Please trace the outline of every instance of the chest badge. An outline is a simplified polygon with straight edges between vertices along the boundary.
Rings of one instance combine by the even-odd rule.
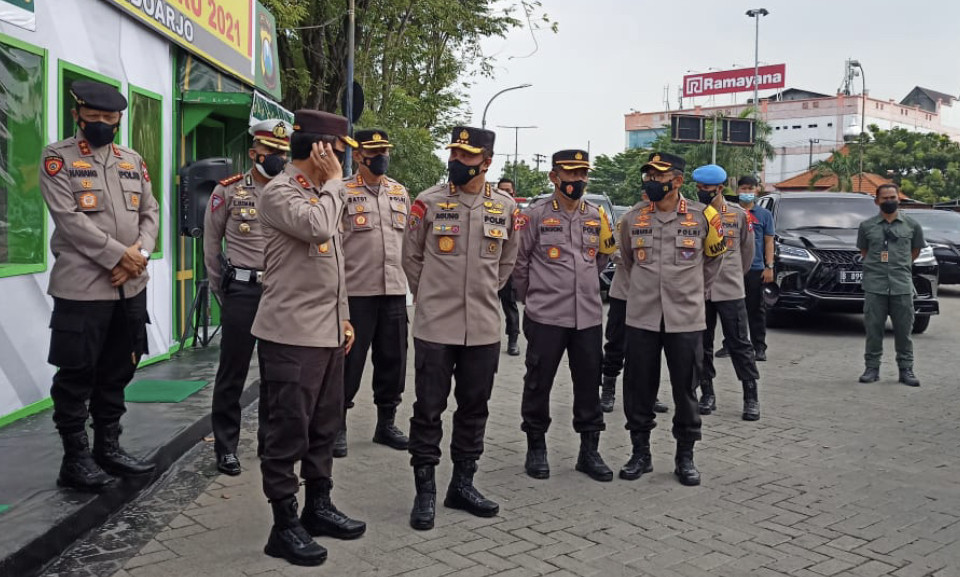
[[[367,217],[361,214],[356,215],[356,216],[354,221],[356,226],[365,226],[367,223]]]
[[[499,244],[496,242],[489,242],[487,248],[487,252],[490,254],[496,254],[499,248]]]
[[[321,254],[326,254],[328,253],[330,249],[329,245],[330,244],[325,242],[318,245],[318,252]]]
[[[455,247],[455,241],[452,237],[444,236],[439,239],[438,243],[438,247],[441,252],[445,253],[449,253],[453,251]]]
[[[548,258],[556,260],[560,258],[561,254],[559,247],[554,247],[548,248],[547,254]]]
[[[98,200],[97,196],[93,193],[85,193],[80,195],[79,199],[79,203],[82,209],[92,209],[96,208],[98,204]]]
[[[242,222],[238,227],[239,232],[242,234],[248,234],[251,230],[251,228],[249,224],[245,222]]]
[[[646,262],[647,258],[647,253],[645,248],[637,248],[635,254],[637,263],[641,263]]]

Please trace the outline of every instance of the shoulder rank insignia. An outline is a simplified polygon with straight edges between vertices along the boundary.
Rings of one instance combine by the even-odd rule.
[[[147,167],[144,161],[141,160],[141,168],[143,179],[148,183],[151,181]]]
[[[79,169],[91,169],[92,165],[90,163],[80,160],[72,162],[71,167]],[[126,170],[130,170],[134,169],[133,165],[129,165],[128,163],[120,163],[119,166],[122,169]]]
[[[44,161],[44,172],[50,177],[56,176],[62,169],[64,164],[63,158],[55,156],[47,156]]]
[[[85,140],[81,140],[77,143],[79,151],[82,156],[92,156],[92,151],[87,141]]]
[[[112,143],[111,144],[112,150],[115,157],[119,158],[122,157],[121,152],[119,148],[116,144]]]
[[[295,178],[298,183],[304,188],[306,189],[310,189],[311,187],[310,183],[307,180],[303,175],[298,174]]]
[[[239,173],[219,181],[219,184],[223,186],[228,186],[236,182],[243,178],[243,173]]]

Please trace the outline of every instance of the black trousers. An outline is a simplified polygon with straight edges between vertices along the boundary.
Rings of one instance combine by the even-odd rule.
[[[295,463],[300,462],[300,477],[307,481],[332,477],[333,445],[343,417],[343,348],[293,346],[260,340],[258,350],[261,379],[265,387],[268,409],[261,460],[262,481],[264,493],[269,500],[283,499],[297,493],[299,482],[294,472]]]
[[[224,293],[221,304],[221,327],[220,358],[213,393],[211,418],[217,456],[237,452],[241,423],[241,411],[240,400],[249,371],[250,362],[257,339],[251,335],[251,328],[258,309],[262,290],[261,285],[232,282]],[[265,403],[261,403],[260,419],[262,423],[266,418],[264,407]]]
[[[499,362],[500,344],[472,346],[438,344],[414,338],[416,398],[411,419],[409,450],[413,466],[438,464],[441,456],[440,444],[442,437],[442,414],[446,408],[451,386],[451,379],[455,379],[454,394],[458,407],[453,416],[453,428],[451,442],[451,456],[454,461],[478,460],[483,451],[485,428],[488,416],[488,404]]]
[[[505,333],[508,337],[514,337],[519,335],[520,329],[519,311],[512,283],[512,279],[508,278],[507,282],[504,286],[498,293],[503,311],[506,326]]]
[[[405,295],[385,295],[381,296],[349,297],[350,319],[355,331],[355,342],[345,360],[344,375],[345,401],[346,408],[352,408],[354,398],[359,390],[368,352],[371,348],[373,371],[372,385],[375,404],[379,407],[395,407],[399,405],[405,386],[406,364],[408,344],[408,321]]]
[[[707,301],[705,310],[707,327],[703,334],[703,366],[702,379],[713,379],[717,376],[714,364],[714,341],[718,315],[719,316],[723,337],[723,345],[729,352],[738,380],[743,381],[760,379],[754,355],[755,351],[748,337],[748,325],[746,308],[743,299],[716,302]]]
[[[604,430],[605,426],[599,400],[602,330],[600,325],[582,330],[560,327],[539,323],[524,315],[523,325],[524,335],[527,341],[526,360],[526,369],[521,409],[522,421],[521,430],[530,433],[545,433],[550,425],[550,394],[559,365],[566,350],[573,384],[573,428],[578,433]]]
[[[610,297],[608,303],[607,324],[605,328],[605,334],[606,342],[603,347],[602,374],[606,377],[618,377],[624,365],[625,343],[626,301]]]
[[[762,298],[762,270],[751,270],[744,276],[745,286],[745,302],[749,326],[749,336],[755,351],[763,351],[767,350],[766,339],[766,324],[767,310]]]
[[[50,324],[51,340],[48,362],[59,368],[52,381],[51,396],[54,405],[53,420],[60,433],[71,433],[83,430],[88,416],[92,416],[95,426],[119,422],[125,411],[124,389],[132,379],[141,356],[147,352],[146,324],[148,320],[146,289],[137,295],[121,301],[79,301],[55,298]]]
[[[626,428],[631,431],[649,431],[655,428],[655,414],[653,409],[660,383],[661,363],[661,351],[665,353],[676,411],[673,417],[673,436],[680,442],[692,442],[701,439],[701,422],[695,392],[701,367],[703,331],[668,333],[663,330],[656,332],[626,326],[626,360],[623,384],[624,408],[627,422]]]

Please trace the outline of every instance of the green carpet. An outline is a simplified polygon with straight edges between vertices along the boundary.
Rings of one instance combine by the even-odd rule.
[[[158,380],[142,380],[130,384],[125,390],[125,398],[127,402],[138,403],[179,403],[201,389],[206,385],[206,381]]]

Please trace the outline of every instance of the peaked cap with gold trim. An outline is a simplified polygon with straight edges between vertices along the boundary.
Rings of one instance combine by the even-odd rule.
[[[389,148],[393,148],[393,146],[389,141],[386,131],[379,129],[368,129],[366,130],[360,130],[355,133],[356,140],[358,141],[360,148],[369,150]]]
[[[555,168],[558,167],[565,170],[574,170],[582,168],[592,169],[589,159],[589,153],[583,150],[577,149],[569,149],[559,151],[553,154],[552,159],[552,164]]]
[[[282,120],[276,119],[267,119],[259,122],[251,126],[248,132],[253,138],[255,143],[260,143],[268,147],[283,151],[290,151],[290,135],[292,131],[291,126]]]
[[[451,138],[451,142],[445,147],[448,149],[455,148],[459,148],[473,154],[479,154],[485,149],[491,154],[493,153],[496,134],[492,131],[479,128],[463,126],[458,126],[453,128]]]

